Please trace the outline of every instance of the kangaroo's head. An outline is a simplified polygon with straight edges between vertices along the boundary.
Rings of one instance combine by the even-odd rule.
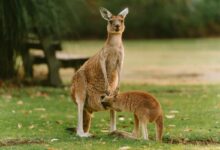
[[[105,8],[101,7],[100,10],[100,12],[103,18],[108,21],[107,29],[108,33],[123,33],[123,32],[125,29],[124,21],[126,16],[127,15],[129,11],[128,8],[126,8],[123,10],[117,15],[112,15],[112,13]]]
[[[115,105],[117,95],[112,95],[106,96],[108,95],[105,95],[101,96],[101,103],[105,109],[113,108],[113,110],[116,106]]]

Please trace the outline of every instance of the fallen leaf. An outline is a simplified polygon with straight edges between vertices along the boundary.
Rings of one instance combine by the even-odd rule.
[[[59,139],[54,138],[50,140],[52,141],[50,142],[58,141]]]
[[[125,119],[125,118],[121,116],[122,117],[117,118],[120,120],[118,121],[124,121]]]
[[[164,116],[168,119],[172,119],[175,118],[175,115],[173,114],[168,114],[170,115],[166,115]]]
[[[183,130],[185,131],[183,132],[189,132],[193,130],[191,128],[187,128]]]
[[[19,100],[18,102],[17,100],[17,105],[23,105],[23,101]]]
[[[120,147],[119,150],[127,150],[132,148],[128,146],[122,146],[124,147]]]
[[[19,122],[17,126],[19,129],[22,128],[22,124],[20,123]]]
[[[30,125],[29,128],[29,129],[33,129],[35,126],[34,125]]]
[[[44,108],[34,108],[35,111],[46,111],[46,109]]]
[[[107,129],[101,129],[101,132],[104,133],[108,133],[110,131]]]
[[[175,110],[171,110],[170,113],[172,114],[176,114],[180,112],[176,110]]]
[[[177,126],[172,124],[171,124],[167,126],[173,128]]]

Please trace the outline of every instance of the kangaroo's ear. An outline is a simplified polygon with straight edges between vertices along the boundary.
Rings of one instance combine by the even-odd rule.
[[[118,15],[120,15],[124,17],[125,18],[129,11],[128,7],[127,9],[126,7],[125,9],[121,11]]]
[[[108,21],[111,17],[112,15],[112,13],[105,8],[101,7],[100,6],[100,11],[101,15],[104,19]]]

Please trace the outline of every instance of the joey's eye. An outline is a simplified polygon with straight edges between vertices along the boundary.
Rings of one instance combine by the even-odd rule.
[[[120,20],[121,23],[125,22],[123,21],[125,20]]]

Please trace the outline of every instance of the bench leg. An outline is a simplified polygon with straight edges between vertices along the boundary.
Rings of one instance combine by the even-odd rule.
[[[47,61],[48,69],[48,80],[50,85],[55,86],[61,86],[62,84],[61,77],[60,79],[59,73],[59,69],[61,65],[61,63],[57,59],[55,55],[55,50],[52,46],[51,41],[52,43],[52,40],[45,38],[41,40],[42,45],[43,45],[45,56]]]
[[[25,50],[21,51],[22,58],[25,75],[25,78],[32,78],[33,76],[33,71],[32,67],[33,63],[33,59],[29,54],[29,49],[23,49]]]

